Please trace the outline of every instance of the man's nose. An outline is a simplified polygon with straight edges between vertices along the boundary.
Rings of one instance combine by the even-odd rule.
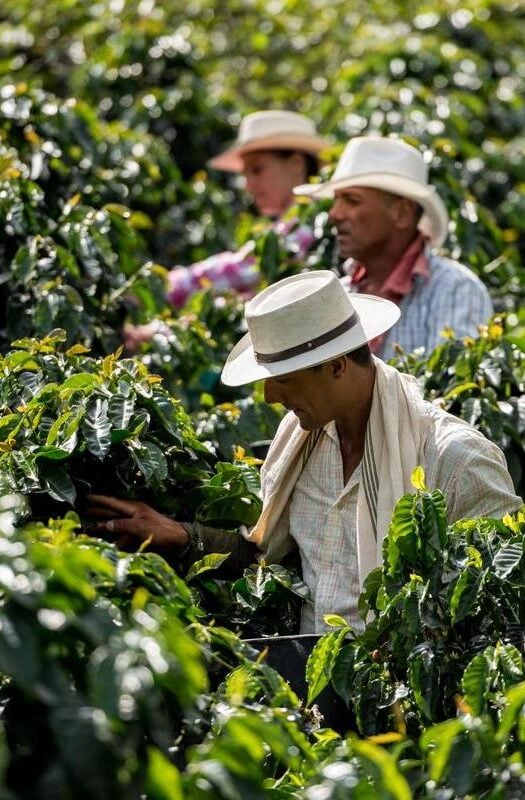
[[[281,402],[280,397],[279,389],[275,382],[273,378],[267,378],[264,383],[264,398],[266,403],[271,404],[277,403]]]
[[[336,198],[333,202],[331,207],[329,211],[329,217],[330,221],[335,223],[341,219],[340,204],[339,200]]]

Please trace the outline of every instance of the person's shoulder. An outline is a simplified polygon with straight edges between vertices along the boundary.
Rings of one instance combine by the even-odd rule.
[[[501,460],[502,453],[499,447],[491,441],[479,430],[466,421],[451,414],[430,402],[425,401],[426,407],[432,422],[429,431],[427,447],[433,450],[435,455],[440,458],[448,457],[457,462],[466,462],[479,455],[490,455]]]
[[[470,268],[458,261],[446,256],[430,251],[427,256],[429,266],[432,277],[441,281],[445,278],[448,278],[456,284],[467,284],[472,288],[476,287],[487,294],[487,289],[481,280]]]
[[[468,267],[455,259],[435,253],[431,251],[427,256],[431,273],[437,273],[441,276],[444,274],[449,275],[460,281],[485,288],[484,284],[478,276]]]

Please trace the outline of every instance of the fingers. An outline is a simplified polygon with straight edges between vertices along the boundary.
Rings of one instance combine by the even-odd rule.
[[[132,518],[115,518],[108,520],[105,524],[107,529],[110,533],[120,535],[132,536],[136,538],[145,538],[145,536],[142,532],[144,528],[144,522],[140,520],[136,520]]]
[[[88,502],[93,503],[96,505],[124,515],[131,516],[135,513],[139,504],[135,501],[125,500],[112,496],[93,494],[89,494],[87,497]],[[95,513],[95,508],[91,510]]]
[[[123,550],[134,551],[138,549],[144,540],[149,537],[137,528],[130,519],[115,519],[111,518],[104,522],[99,522],[84,528],[84,532],[98,537],[104,539],[109,542],[114,542],[119,549]]]

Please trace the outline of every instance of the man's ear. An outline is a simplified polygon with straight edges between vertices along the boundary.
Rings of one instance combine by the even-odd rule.
[[[398,229],[407,229],[415,226],[417,229],[417,225],[420,215],[420,206],[414,201],[408,198],[403,197],[399,197],[396,202],[395,207],[395,218]]]
[[[348,367],[348,360],[346,355],[343,355],[333,359],[329,362],[331,370],[331,374],[334,379],[338,379],[342,377],[346,372]]]

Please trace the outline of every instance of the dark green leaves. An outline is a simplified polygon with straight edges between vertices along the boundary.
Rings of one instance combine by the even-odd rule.
[[[193,517],[198,506],[200,519],[231,528],[255,523],[260,509],[257,468],[244,463],[219,465],[215,475],[212,470],[210,451],[197,437],[190,419],[182,407],[141,364],[129,359],[118,360],[115,354],[100,360],[86,355],[83,348],[61,349],[66,333],[55,331],[43,339],[25,339],[2,359],[3,376],[0,382],[0,393],[5,411],[0,417],[0,467],[4,491],[31,493],[35,512],[41,519],[54,512],[44,507],[36,511],[35,494],[46,494],[57,502],[75,504],[77,492],[95,491],[122,496],[139,495],[159,508]]]
[[[216,527],[233,528],[236,521],[249,526],[254,525],[259,516],[261,508],[261,500],[257,493],[259,488],[257,471],[244,464],[217,463],[217,473],[198,489],[196,497],[203,497],[197,508],[197,520]]]
[[[504,579],[509,578],[517,567],[519,566],[523,555],[523,539],[518,540],[520,541],[504,543],[495,556],[493,563],[494,570],[499,579]]]

